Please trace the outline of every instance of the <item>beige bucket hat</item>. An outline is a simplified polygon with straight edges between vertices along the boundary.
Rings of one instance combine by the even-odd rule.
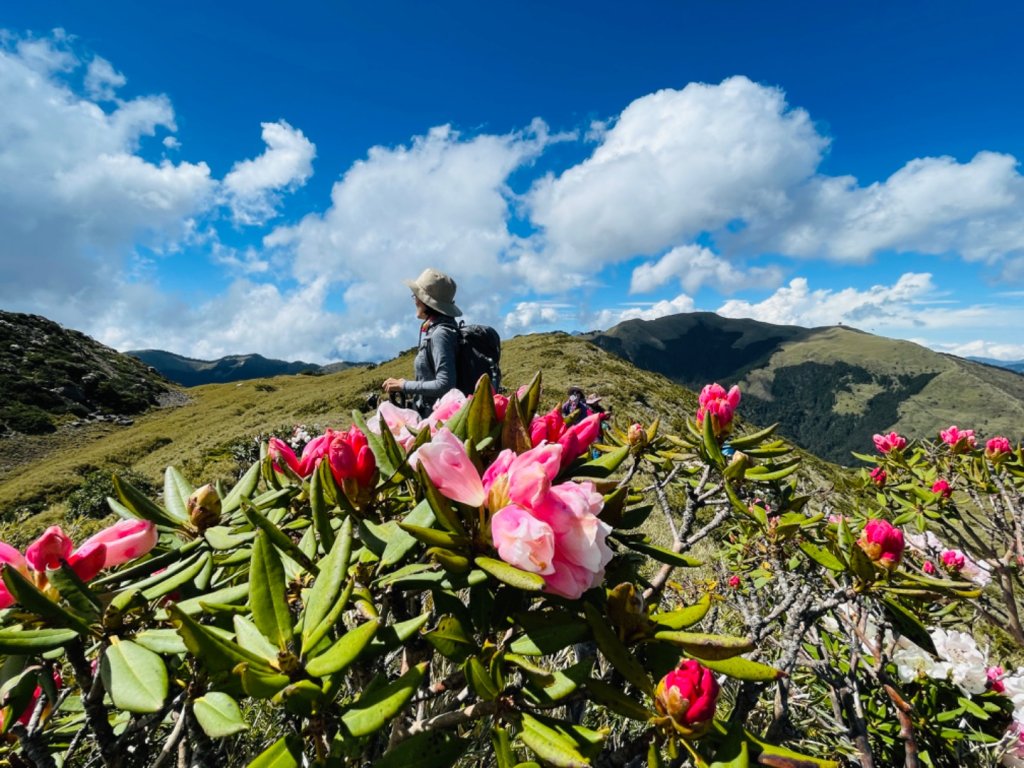
[[[445,315],[455,317],[463,315],[461,310],[454,302],[457,287],[455,281],[447,275],[433,268],[427,268],[414,280],[403,280],[404,284],[410,288],[415,296],[427,306]]]

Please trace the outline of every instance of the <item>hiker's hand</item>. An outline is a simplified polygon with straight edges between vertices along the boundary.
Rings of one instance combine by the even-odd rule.
[[[382,387],[383,391],[389,394],[396,392],[402,392],[406,383],[404,379],[388,378],[383,383]]]

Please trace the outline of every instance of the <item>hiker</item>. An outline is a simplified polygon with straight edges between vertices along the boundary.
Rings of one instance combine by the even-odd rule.
[[[455,303],[456,283],[451,277],[433,268],[427,268],[414,280],[402,281],[411,289],[416,309],[416,317],[422,321],[417,352],[414,362],[415,380],[388,378],[383,383],[383,389],[386,394],[402,393],[413,398],[413,407],[424,416],[428,415],[434,402],[456,386],[457,376],[456,366],[458,329],[455,319],[463,314]]]
[[[570,425],[578,423],[588,416],[591,412],[586,401],[586,397],[583,390],[577,386],[570,386],[568,390],[568,399],[562,406],[561,413],[565,422]]]

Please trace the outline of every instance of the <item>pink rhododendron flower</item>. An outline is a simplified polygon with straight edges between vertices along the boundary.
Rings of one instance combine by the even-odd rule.
[[[378,435],[382,434],[382,426],[388,429],[405,451],[409,450],[415,442],[417,432],[421,429],[423,422],[418,412],[412,409],[400,408],[389,401],[380,403],[377,411],[367,422],[367,426],[370,431]]]
[[[950,484],[944,479],[939,479],[932,485],[931,489],[932,493],[938,494],[943,498],[950,498],[952,491]]]
[[[104,568],[114,567],[146,554],[155,546],[157,539],[156,527],[152,522],[140,520],[123,520],[92,536],[76,549],[59,526],[52,526],[27,548],[25,556],[6,543],[0,542],[0,565],[14,568],[41,587],[47,585],[46,570],[59,568],[63,560],[83,582],[91,580]],[[7,608],[16,601],[0,581],[0,608]]]
[[[712,429],[715,435],[721,437],[729,432],[734,413],[740,403],[741,395],[738,386],[734,386],[727,392],[718,382],[704,386],[699,395],[699,404],[696,416],[697,425],[702,427],[705,414],[710,414],[712,421]]]
[[[368,444],[366,437],[357,427],[353,426],[347,432],[334,432],[327,450],[327,454],[332,474],[339,486],[344,486],[345,479],[355,479],[359,487],[364,488],[370,486],[376,466],[375,458]]]
[[[928,575],[932,575],[936,573],[936,569],[934,564],[930,560],[924,562],[922,566],[922,570]]]
[[[987,441],[985,449],[985,454],[988,459],[994,463],[996,463],[1008,457],[1011,453],[1013,449],[1010,442],[1007,438],[1000,436],[996,436]]]
[[[330,442],[335,434],[329,428],[324,434],[309,441],[304,448],[300,457],[297,457],[289,444],[275,436],[268,441],[268,452],[278,470],[282,461],[287,466],[299,477],[305,478],[311,475],[327,452]]]
[[[591,482],[553,484],[562,464],[563,447],[559,444],[544,443],[519,455],[510,450],[503,450],[480,478],[461,442],[443,427],[432,440],[417,451],[418,459],[440,492],[448,498],[479,506],[485,502],[489,511],[492,542],[502,560],[522,569],[545,576],[545,590],[574,600],[602,581],[605,567],[613,556],[605,540],[612,529],[598,518],[604,499]]]
[[[416,453],[417,458],[441,493],[447,497],[461,503],[476,507],[483,505],[486,497],[479,473],[469,458],[461,441],[446,427],[441,427],[429,442],[421,446]]]
[[[431,428],[432,433],[436,431],[440,423],[448,420],[458,412],[465,404],[471,400],[472,396],[468,397],[457,389],[451,389],[432,406],[431,414],[423,422]]]
[[[894,451],[898,452],[903,450],[907,444],[907,440],[895,432],[891,432],[887,435],[875,434],[873,437],[873,441],[876,448],[881,454],[887,454]]]
[[[942,552],[940,558],[944,567],[951,572],[958,572],[962,570],[965,564],[965,556],[961,551],[949,549]]]
[[[713,721],[719,693],[719,685],[712,671],[695,660],[689,659],[682,662],[678,668],[668,673],[659,683],[655,691],[654,700],[656,709],[660,715],[670,718],[674,727],[684,736],[693,737],[705,734]]]
[[[956,425],[951,425],[948,429],[940,431],[940,436],[943,442],[947,444],[953,452],[963,452],[974,448],[976,444],[975,438],[973,430],[960,430]]]
[[[734,588],[738,588],[741,583],[741,578],[737,575],[733,575],[728,579],[728,583],[730,587]]]
[[[560,444],[563,449],[561,463],[563,469],[584,452],[595,442],[601,431],[601,422],[608,417],[606,413],[593,413],[572,426],[567,426],[561,412],[561,406],[556,406],[552,411],[534,418],[530,427],[531,444],[535,447],[546,441]]]
[[[498,422],[504,422],[509,403],[509,398],[500,394],[494,394],[493,399],[496,416]]]
[[[989,682],[989,689],[997,693],[1005,693],[1005,686],[1002,681],[1005,671],[1002,666],[991,666],[986,671],[986,676]]]
[[[892,570],[897,567],[902,556],[905,544],[902,531],[883,519],[871,519],[867,522],[857,543],[869,558],[878,565],[888,570]]]
[[[875,485],[882,487],[885,485],[887,478],[887,472],[881,467],[876,467],[870,471],[870,478]]]

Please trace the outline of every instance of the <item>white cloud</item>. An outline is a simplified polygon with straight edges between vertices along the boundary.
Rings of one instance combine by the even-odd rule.
[[[789,109],[780,90],[760,86],[743,77],[733,77],[717,85],[691,83],[681,90],[666,89],[637,99],[622,112],[589,159],[557,176],[549,175],[536,183],[528,198],[531,219],[542,227],[548,257],[569,266],[590,265],[595,268],[637,255],[651,255],[688,242],[702,231],[719,229],[734,220],[774,216],[790,203],[785,191],[813,174],[828,141],[817,133],[806,111]]]
[[[711,286],[721,293],[728,294],[751,287],[774,287],[782,281],[782,271],[778,266],[758,267],[742,270],[705,247],[693,245],[675,247],[658,260],[644,263],[633,270],[629,293],[643,293],[652,291],[668,282],[676,279],[687,293],[694,294],[704,285]]]
[[[981,357],[1004,361],[1019,361],[1024,360],[1024,344],[998,343],[980,339],[976,339],[963,343],[957,344],[931,345],[943,351],[963,357]]]
[[[662,300],[651,304],[630,306],[622,309],[605,308],[594,315],[590,324],[594,327],[602,329],[607,329],[619,323],[632,319],[653,320],[669,315],[694,311],[695,307],[693,299],[685,294],[681,294],[670,300]]]
[[[123,263],[139,244],[168,249],[188,236],[195,225],[191,218],[208,208],[215,185],[204,162],[154,165],[134,154],[143,138],[161,130],[174,131],[174,114],[166,98],[158,96],[119,102],[108,112],[72,91],[63,76],[81,65],[61,33],[51,38],[23,40],[8,37],[0,46],[0,211],[0,260],[5,278],[0,282],[0,301],[6,308],[49,313],[56,318],[90,317],[120,295]]]
[[[550,326],[558,324],[572,323],[575,319],[574,305],[570,304],[535,301],[517,303],[513,309],[505,316],[504,327],[508,333],[533,329],[539,326]]]
[[[728,300],[716,312],[724,317],[749,318],[769,323],[813,327],[843,323],[866,329],[869,324],[900,325],[908,328],[920,325],[921,304],[934,296],[936,291],[931,275],[926,273],[905,273],[892,286],[876,285],[862,292],[852,288],[837,290],[827,288],[811,290],[806,278],[797,277],[758,304],[740,300]]]
[[[234,218],[238,222],[251,225],[263,223],[276,215],[280,192],[293,190],[303,185],[313,174],[312,162],[316,154],[316,146],[299,130],[294,128],[285,121],[281,120],[273,123],[262,123],[262,137],[267,146],[266,151],[258,157],[237,162],[223,180],[223,187]]]
[[[115,94],[116,90],[126,84],[127,80],[124,75],[115,70],[108,60],[97,56],[90,61],[86,72],[84,83],[88,95],[95,101],[111,101],[116,98]]]

